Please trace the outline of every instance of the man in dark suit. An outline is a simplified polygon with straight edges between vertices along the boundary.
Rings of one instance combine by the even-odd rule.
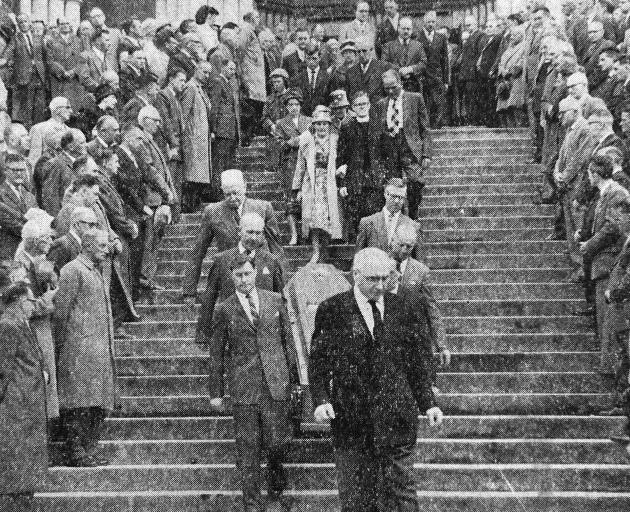
[[[261,456],[266,453],[268,461],[267,468],[268,500],[280,499],[287,482],[282,462],[292,435],[292,424],[290,420],[290,398],[293,386],[298,384],[297,356],[287,311],[280,294],[260,289],[256,285],[256,277],[260,269],[246,254],[239,254],[229,263],[235,292],[218,306],[212,320],[210,344],[210,385],[211,405],[221,408],[227,388],[232,399],[236,442],[236,465],[241,477],[244,511],[266,511],[266,505],[261,493]],[[231,376],[229,382],[225,383],[224,374]]]
[[[181,43],[177,50],[170,58],[167,68],[167,74],[169,74],[175,69],[180,69],[185,72],[187,81],[191,79],[195,73],[198,64],[201,60],[201,55],[203,52],[203,44],[199,35],[195,32],[187,32],[182,38]]]
[[[396,264],[397,272],[392,292],[400,297],[415,310],[421,310],[425,309],[432,341],[434,354],[439,354],[441,364],[445,366],[450,365],[450,353],[446,346],[446,333],[442,316],[431,289],[429,274],[431,270],[426,265],[411,256],[412,252],[418,248],[418,226],[411,223],[399,223],[395,230],[390,246],[390,253]],[[426,298],[426,308],[422,308],[421,304]]]
[[[482,82],[482,91],[483,95],[482,102],[483,107],[482,116],[483,124],[490,127],[498,126],[496,118],[496,98],[495,94],[496,86],[496,76],[491,74],[499,49],[502,39],[502,34],[499,29],[499,21],[495,16],[490,16],[486,22],[485,30],[487,37],[476,65],[479,76]]]
[[[282,59],[282,66],[288,73],[289,77],[293,77],[297,76],[300,70],[306,67],[306,59],[305,50],[310,40],[310,35],[307,29],[296,30],[296,38],[295,40],[297,47],[296,51],[290,54]]]
[[[30,20],[28,14],[19,14],[17,18],[18,29],[12,42],[6,52],[7,68],[13,72],[8,86],[12,89],[12,119],[23,124],[28,128],[37,123],[45,120],[47,98],[46,97],[46,88],[47,78],[45,68],[45,58],[43,44],[43,38],[32,33]]]
[[[373,104],[386,95],[383,89],[382,74],[392,66],[390,64],[381,60],[374,59],[373,54],[373,43],[366,39],[362,39],[355,42],[358,55],[358,62],[346,70],[348,98],[352,98],[358,91],[364,91],[368,93],[370,100]]]
[[[117,145],[120,129],[119,124],[115,117],[108,115],[104,115],[99,118],[95,126],[96,135],[87,145],[87,153],[94,159],[98,159],[103,152],[108,151],[114,151]]]
[[[401,178],[391,178],[384,188],[385,204],[381,211],[360,219],[355,248],[356,252],[369,247],[376,247],[384,251],[389,251],[396,229],[403,225],[410,225],[415,228],[418,237],[413,252],[415,258],[423,261],[426,256],[423,252],[419,227],[416,222],[402,212],[407,195],[407,187]]]
[[[53,262],[58,272],[68,263],[74,259],[81,253],[82,247],[81,242],[82,238],[87,231],[91,229],[97,229],[99,224],[96,216],[91,208],[83,207],[77,207],[72,213],[70,217],[70,228],[68,232],[62,236],[54,240],[47,255],[47,259]]]
[[[395,268],[393,260],[378,248],[368,248],[356,253],[353,264],[354,288],[324,301],[317,309],[311,347],[310,378],[316,421],[331,420],[341,506],[344,512],[384,510],[393,511],[418,511],[413,466],[419,411],[426,412],[430,425],[440,426],[443,414],[436,404],[432,389],[433,369],[431,344],[425,320],[398,296],[386,292],[386,286]]]
[[[465,120],[466,124],[479,125],[482,123],[482,113],[484,106],[481,102],[482,100],[482,86],[479,74],[477,70],[477,63],[486,41],[486,36],[483,31],[478,29],[476,19],[472,16],[466,16],[464,27],[471,34],[462,47],[461,64],[459,75],[459,79],[463,84],[463,96],[462,100]]]
[[[416,40],[412,40],[413,26],[412,18],[406,17],[402,17],[399,22],[398,29],[399,38],[384,44],[382,55],[382,60],[391,64],[401,75],[404,90],[412,92],[422,92],[423,88],[423,80],[426,68],[427,58],[422,44]]]
[[[202,215],[200,231],[193,247],[186,267],[183,288],[184,301],[190,304],[194,303],[197,292],[197,286],[203,260],[212,241],[216,239],[216,244],[219,251],[224,251],[238,245],[240,219],[247,213],[256,213],[265,220],[265,243],[264,248],[276,255],[283,257],[278,225],[271,203],[267,201],[247,198],[246,193],[246,186],[242,173],[238,170],[232,169],[223,172],[221,179],[221,186],[225,197],[223,201],[206,206]]]
[[[13,259],[21,239],[21,230],[26,221],[25,215],[29,209],[37,207],[35,197],[26,189],[25,184],[27,164],[25,159],[19,155],[7,154],[5,161],[5,180],[0,186],[0,260]]]
[[[377,58],[381,59],[382,50],[385,44],[398,38],[399,8],[397,0],[385,0],[383,7],[384,7],[385,15],[376,29],[376,33],[375,50]]]
[[[423,89],[426,105],[429,112],[431,127],[441,128],[444,122],[446,99],[446,93],[450,80],[450,68],[448,52],[448,41],[445,35],[438,33],[435,29],[437,18],[436,11],[428,11],[423,17],[423,27],[419,35],[419,40],[423,47],[427,58]]]
[[[218,77],[213,80],[210,93],[211,108],[210,129],[214,136],[212,147],[212,177],[216,180],[224,170],[234,167],[237,146],[240,139],[240,113],[238,93],[234,88],[233,78],[236,73],[236,65],[233,61],[225,59],[222,63],[221,71]],[[219,189],[218,183],[214,183],[212,188]]]
[[[136,87],[135,94],[124,106],[121,112],[120,119],[120,123],[123,128],[137,124],[138,120],[138,115],[141,109],[146,106],[153,105],[159,90],[158,83],[158,76],[146,70],[140,76],[136,82]]]
[[[411,219],[416,219],[422,195],[424,169],[430,165],[432,148],[428,117],[422,94],[404,91],[399,74],[393,69],[383,75],[382,83],[389,96],[378,101],[373,114],[378,121],[376,131],[380,139],[378,158],[379,171],[384,178],[383,182],[392,177],[404,178],[407,182],[408,202],[408,212]]]
[[[615,48],[615,43],[604,38],[604,28],[602,22],[598,21],[593,21],[588,23],[588,35],[590,43],[581,62],[588,80],[589,90],[595,90],[606,78],[606,73],[599,67],[599,57],[603,51]]]
[[[292,87],[297,87],[301,90],[303,98],[302,111],[306,116],[311,116],[315,107],[319,105],[328,105],[329,101],[330,87],[330,77],[327,70],[320,67],[320,50],[316,44],[310,43],[305,49],[306,61],[306,66],[299,70],[296,76],[289,80]]]
[[[247,213],[241,218],[240,227],[240,241],[238,246],[219,253],[215,258],[209,272],[206,289],[203,295],[197,327],[197,343],[201,345],[206,344],[210,334],[211,320],[214,313],[215,305],[222,302],[235,292],[230,266],[234,258],[241,254],[245,254],[255,262],[255,266],[259,269],[256,279],[256,287],[282,294],[284,287],[283,269],[280,259],[263,248],[264,240],[264,219],[255,213]]]

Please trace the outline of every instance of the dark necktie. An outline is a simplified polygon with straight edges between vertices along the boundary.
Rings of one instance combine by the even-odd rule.
[[[404,51],[403,56],[404,60],[403,62],[405,66],[407,66],[409,61],[409,43],[408,41],[404,41],[403,45]]]
[[[384,325],[382,317],[380,312],[377,306],[376,301],[368,301],[371,307],[374,320],[373,338],[375,342],[380,342],[384,334]]]
[[[253,298],[251,294],[247,294],[246,296],[248,300],[252,322],[255,328],[257,328],[259,323],[260,317]]]
[[[236,222],[236,224],[240,226],[240,215],[237,207],[236,209],[235,207],[234,212],[234,218]]]

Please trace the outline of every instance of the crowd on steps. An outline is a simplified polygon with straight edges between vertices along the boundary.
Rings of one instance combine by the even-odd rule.
[[[141,320],[136,306],[151,303],[163,289],[157,281],[158,255],[166,230],[188,213],[202,214],[183,277],[181,303],[190,306],[201,303],[195,342],[209,354],[211,405],[221,411],[229,394],[234,418],[237,460],[245,510],[265,510],[265,500],[278,500],[289,511],[282,461],[293,433],[292,402],[300,394],[296,345],[284,297],[288,268],[286,245],[311,244],[310,265],[330,262],[330,244],[355,244],[351,289],[325,300],[316,311],[309,366],[315,420],[331,422],[342,510],[418,510],[413,479],[413,451],[419,412],[439,426],[443,418],[434,391],[436,369],[450,365],[444,321],[432,292],[420,211],[426,172],[439,148],[432,142],[431,129],[461,125],[528,129],[532,143],[531,163],[539,163],[543,175],[538,202],[556,205],[554,239],[565,240],[573,271],[569,279],[583,285],[588,307],[574,314],[592,316],[601,351],[600,372],[614,380],[614,400],[603,414],[627,415],[629,406],[630,190],[630,0],[562,0],[563,19],[556,19],[541,0],[529,0],[522,10],[504,18],[490,13],[482,27],[472,15],[458,28],[438,27],[435,10],[416,20],[399,13],[396,0],[385,0],[383,21],[373,26],[368,2],[358,1],[354,19],[332,34],[301,19],[290,33],[285,25],[263,26],[258,12],[247,13],[240,24],[215,25],[219,12],[205,5],[177,26],[154,19],[130,19],[113,28],[97,6],[77,28],[61,17],[50,27],[24,14],[7,16],[0,28],[0,510],[31,510],[33,493],[45,484],[51,442],[63,441],[65,465],[92,468],[109,464],[97,448],[104,422],[117,405],[114,339],[134,340],[124,325]],[[281,186],[275,206],[247,189],[247,162],[237,159],[237,149],[250,146],[264,136],[264,171],[277,176]],[[203,292],[198,293],[203,261],[212,245],[217,248]],[[267,458],[267,495],[261,495],[261,458]]]

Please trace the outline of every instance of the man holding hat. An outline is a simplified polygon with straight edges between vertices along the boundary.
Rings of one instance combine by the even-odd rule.
[[[246,185],[242,171],[235,169],[231,169],[223,172],[221,176],[221,186],[225,199],[221,202],[209,204],[203,211],[200,231],[194,245],[186,268],[183,289],[184,300],[188,303],[194,303],[203,260],[211,243],[215,238],[218,250],[223,251],[239,245],[239,226],[241,217],[247,213],[255,213],[265,220],[265,246],[271,253],[283,256],[283,252],[280,239],[278,224],[270,201],[246,198]]]
[[[343,58],[343,62],[341,65],[334,67],[331,71],[331,89],[335,90],[342,89],[347,89],[347,79],[346,74],[349,68],[357,63],[357,52],[355,42],[352,40],[344,40],[340,46],[340,52]]]
[[[559,103],[559,117],[566,134],[560,149],[554,172],[554,178],[560,193],[566,228],[568,250],[576,278],[581,271],[582,265],[582,259],[573,236],[580,224],[578,213],[573,207],[573,201],[576,199],[581,181],[583,165],[587,162],[591,155],[595,143],[589,130],[587,121],[581,114],[582,110],[579,101],[572,96],[568,96]]]

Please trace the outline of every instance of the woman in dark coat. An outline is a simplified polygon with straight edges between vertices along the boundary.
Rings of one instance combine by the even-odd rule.
[[[3,314],[0,320],[0,510],[27,511],[32,509],[33,494],[44,484],[48,463],[47,449],[45,375],[43,354],[35,336],[29,326],[29,319],[34,309],[35,299],[26,282],[17,282],[4,289],[2,293]]]

